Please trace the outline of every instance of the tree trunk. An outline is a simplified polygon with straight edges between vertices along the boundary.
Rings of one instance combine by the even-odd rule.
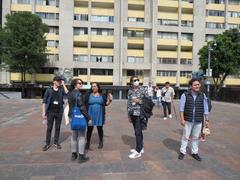
[[[21,79],[22,83],[21,81],[22,86],[21,84],[22,88],[22,93],[21,91],[22,95],[22,98],[25,98],[26,96],[26,91],[24,90],[26,90],[25,86],[26,82],[26,72],[23,70],[21,73]]]

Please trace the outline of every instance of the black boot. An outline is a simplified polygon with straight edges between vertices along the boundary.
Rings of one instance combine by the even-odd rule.
[[[73,161],[77,159],[77,157],[78,157],[76,152],[73,152],[72,155],[71,160]]]
[[[102,139],[99,143],[98,149],[102,149],[103,147],[103,143]]]
[[[85,154],[79,154],[79,157],[78,162],[81,163],[87,162],[89,159],[89,157],[86,157]]]

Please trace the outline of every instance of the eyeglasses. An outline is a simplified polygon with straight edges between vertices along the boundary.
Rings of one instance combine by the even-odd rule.
[[[133,82],[139,81],[139,79],[134,79]]]

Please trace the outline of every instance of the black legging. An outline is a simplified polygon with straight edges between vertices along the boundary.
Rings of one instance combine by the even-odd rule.
[[[87,131],[87,143],[90,144],[90,143],[92,132],[94,128],[94,126],[88,126]],[[97,126],[98,133],[99,137],[99,141],[102,142],[103,142],[103,126]]]
[[[168,108],[168,113],[170,116],[171,112],[171,102],[168,102],[162,101],[163,109],[164,113],[164,117],[167,117],[167,110]]]

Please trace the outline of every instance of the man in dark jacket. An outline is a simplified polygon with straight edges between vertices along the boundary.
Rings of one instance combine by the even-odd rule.
[[[192,79],[189,83],[191,90],[183,94],[182,95],[180,101],[180,122],[182,126],[184,126],[183,134],[181,143],[180,152],[178,159],[182,160],[183,159],[185,154],[186,154],[186,149],[190,135],[191,135],[192,139],[191,149],[192,157],[198,161],[202,161],[198,154],[198,141],[201,130],[202,125],[202,121],[205,121],[205,125],[209,127],[208,110],[208,103],[206,95],[200,91],[201,85],[200,81],[197,79]]]
[[[47,118],[47,124],[46,139],[46,143],[42,150],[45,151],[49,149],[50,148],[51,134],[54,122],[55,120],[55,128],[54,145],[57,149],[61,149],[61,145],[59,143],[60,128],[62,119],[63,109],[63,104],[64,104],[63,100],[63,96],[67,94],[68,90],[65,85],[64,82],[61,77],[57,76],[53,78],[53,87],[46,90],[46,91],[43,98],[42,114],[42,118],[43,118],[45,122]],[[62,85],[63,88],[59,87]]]

